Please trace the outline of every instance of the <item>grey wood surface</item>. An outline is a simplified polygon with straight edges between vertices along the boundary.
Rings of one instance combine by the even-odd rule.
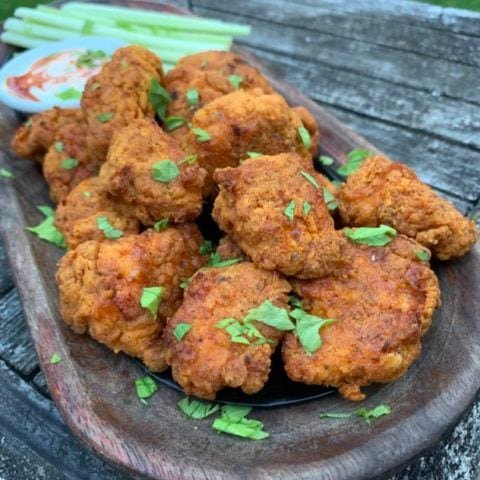
[[[299,0],[292,2],[269,0],[221,1],[195,0],[189,4],[196,14],[248,23],[254,27],[252,35],[240,42],[258,56],[269,67],[390,155],[413,166],[423,179],[456,204],[464,212],[480,220],[480,89],[480,15],[465,11],[445,9],[415,2],[375,0],[336,1],[332,0]],[[127,479],[85,449],[67,430],[50,399],[22,314],[22,309],[2,249],[0,249],[0,478],[5,480],[28,479]],[[480,474],[480,402],[472,410],[435,450],[414,461],[411,466],[389,478],[402,479],[448,479],[475,480]]]

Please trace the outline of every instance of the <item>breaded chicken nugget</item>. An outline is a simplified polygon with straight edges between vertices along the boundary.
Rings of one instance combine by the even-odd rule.
[[[261,334],[248,340],[248,335],[238,334],[247,341],[233,340],[235,332],[226,330],[227,326],[218,322],[228,319],[225,323],[236,322],[241,325],[249,310],[257,307],[266,300],[281,308],[286,308],[288,299],[287,294],[292,287],[276,273],[264,271],[248,261],[227,267],[202,269],[194,276],[191,283],[185,292],[185,298],[181,307],[168,322],[164,336],[167,363],[172,367],[173,378],[181,385],[185,392],[202,398],[213,399],[218,391],[226,387],[241,388],[247,395],[260,391],[269,377],[271,357],[284,332],[260,322],[254,321],[250,324]]]
[[[334,229],[334,223],[324,199],[324,185],[329,185],[328,180],[319,173],[304,170],[301,159],[296,153],[285,153],[274,156],[262,156],[248,160],[238,167],[218,170],[214,173],[214,180],[219,184],[220,192],[215,201],[213,212],[213,216],[222,230],[226,232],[255,263],[268,270],[277,270],[288,276],[296,276],[300,278],[314,278],[329,273],[340,259],[340,247],[343,239]]]
[[[386,224],[394,227],[397,231],[415,239],[430,250],[440,261],[464,255],[476,241],[478,232],[473,221],[467,219],[448,201],[440,197],[417,177],[413,170],[403,164],[394,162],[384,157],[375,156],[367,159],[356,173],[351,174],[342,188],[339,195],[341,216],[345,224],[351,226],[375,226]]]
[[[54,142],[59,139],[59,131],[64,130],[76,129],[77,125],[83,122],[83,112],[79,109],[64,109],[57,107],[51,109],[31,116],[28,121],[18,128],[12,141],[12,147],[15,153],[20,157],[36,161],[42,163],[45,155]]]
[[[55,215],[55,225],[63,234],[68,247],[72,249],[77,247],[81,243],[90,240],[96,240],[101,241],[105,240],[105,232],[98,227],[98,219],[105,216],[113,228],[122,231],[124,236],[139,233],[140,227],[139,221],[130,214],[130,207],[113,198],[101,188],[98,177],[93,177],[78,184],[57,207]]]
[[[196,162],[191,163],[178,146],[174,139],[169,136],[152,120],[144,118],[133,121],[116,134],[110,147],[107,160],[103,165],[100,172],[100,179],[105,189],[113,196],[130,205],[132,214],[145,225],[152,225],[164,217],[176,222],[193,221],[202,211],[202,195],[201,191],[206,173]]]
[[[180,116],[188,122],[196,111],[218,97],[239,90],[250,90],[254,88],[259,88],[266,93],[271,93],[272,89],[266,80],[255,67],[250,66],[244,59],[230,52],[220,51],[207,51],[183,57],[165,76],[164,84],[171,96],[171,101],[168,107],[167,116]],[[185,135],[189,129],[185,125],[181,128],[175,130],[171,133],[177,137]],[[187,98],[187,93],[192,96]]]
[[[246,256],[244,252],[241,249],[229,236],[225,236],[220,239],[219,244],[216,250],[222,260],[234,259],[239,258],[245,258]]]
[[[178,287],[183,278],[191,276],[205,261],[198,252],[202,239],[196,226],[189,224],[157,232],[148,230],[141,234],[127,236],[111,241],[88,241],[69,251],[60,262],[56,278],[60,291],[60,308],[63,319],[76,333],[86,333],[115,352],[122,352],[141,359],[153,372],[165,370],[164,349],[161,336],[167,318],[175,312],[182,302],[182,290]]]
[[[316,149],[317,134],[308,133],[312,126],[310,117],[308,128],[302,123],[302,117],[295,110],[290,108],[282,97],[276,94],[265,94],[260,90],[256,89],[248,92],[238,91],[218,98],[196,112],[192,120],[192,127],[186,139],[185,149],[190,153],[197,155],[199,164],[208,171],[204,189],[204,196],[210,196],[217,191],[211,177],[216,168],[234,167],[250,156],[249,152],[271,155],[287,152],[296,152],[301,156],[307,169],[312,168],[312,156]]]
[[[342,395],[351,400],[361,400],[365,397],[360,388],[375,382],[386,383],[394,381],[403,375],[421,351],[421,338],[429,328],[433,312],[440,303],[440,292],[437,279],[426,261],[421,261],[417,256],[421,251],[428,259],[428,253],[416,242],[399,234],[393,241],[384,247],[373,247],[346,242],[342,249],[343,261],[332,274],[320,279],[291,281],[296,293],[303,298],[304,308],[314,315],[335,320],[333,324],[324,327],[321,331],[322,346],[310,356],[304,351],[295,335],[287,333],[283,342],[282,353],[286,372],[292,380],[304,383],[337,387]]]
[[[155,114],[154,109],[148,98],[151,79],[161,82],[163,76],[161,60],[154,54],[144,47],[132,45],[117,50],[113,55],[111,61],[105,64],[99,73],[91,78],[87,82],[81,102],[81,106],[84,113],[88,128],[87,143],[89,156],[99,161],[105,160],[112,137],[115,132],[137,119],[145,117],[153,118]]]

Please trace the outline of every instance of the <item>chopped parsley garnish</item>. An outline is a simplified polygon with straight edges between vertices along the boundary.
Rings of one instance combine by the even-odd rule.
[[[243,81],[243,77],[239,75],[230,75],[228,78],[230,83],[234,89],[235,90],[239,90],[240,86]]]
[[[86,198],[90,198],[91,196],[91,192],[89,191],[85,191],[84,190],[83,195]]]
[[[151,78],[150,85],[148,93],[148,97],[149,101],[154,108],[158,117],[163,121],[165,120],[167,108],[171,100],[171,97],[167,90],[162,86],[160,84],[156,78]]]
[[[113,227],[110,222],[107,216],[102,215],[96,218],[96,222],[99,229],[103,231],[106,238],[109,239],[117,239],[122,237],[123,233],[122,231]]]
[[[306,216],[308,215],[312,208],[311,204],[307,201],[303,201],[302,207],[303,205],[303,211]]]
[[[184,117],[178,116],[169,116],[164,120],[164,124],[167,131],[170,132],[178,128],[186,123],[186,121]]]
[[[91,91],[95,91],[102,86],[101,85],[99,82],[93,82],[90,87]]]
[[[4,168],[0,168],[0,177],[3,178],[14,179],[15,177],[15,175],[9,170]]]
[[[145,287],[143,288],[140,300],[140,306],[150,311],[154,319],[156,318],[159,306],[162,300],[163,295],[165,291],[165,288],[160,286],[156,286],[152,287]]]
[[[194,107],[198,105],[199,101],[199,94],[197,90],[195,89],[189,89],[186,93],[186,95],[187,103],[189,107]]]
[[[168,218],[164,218],[154,223],[153,227],[154,229],[154,230],[158,232],[166,229],[169,225],[169,220]]]
[[[322,328],[333,323],[336,320],[330,319],[325,319],[309,314],[302,309],[298,308],[290,312],[290,316],[296,319],[295,332],[303,348],[308,355],[312,354],[321,347],[322,343],[319,331]]]
[[[152,178],[157,181],[164,183],[168,183],[172,181],[177,178],[180,173],[179,169],[175,162],[168,160],[163,160],[153,164],[152,169]]]
[[[77,167],[79,162],[78,161],[77,159],[70,157],[68,157],[63,160],[61,165],[63,169],[67,170],[71,170]]]
[[[82,92],[74,87],[71,87],[67,89],[55,94],[56,97],[64,101],[81,99],[80,98],[82,97]]]
[[[351,151],[347,156],[347,162],[339,168],[338,167],[337,171],[340,175],[347,176],[351,174],[356,172],[360,167],[366,158],[367,158],[372,154],[367,150],[358,148]]]
[[[310,149],[310,148],[312,144],[310,134],[307,129],[303,126],[299,126],[301,127],[298,127],[298,133],[304,146],[306,150]]]
[[[99,122],[104,123],[108,122],[113,118],[114,114],[115,113],[109,112],[104,112],[97,115],[96,118]]]
[[[211,140],[211,138],[210,134],[206,131],[202,129],[197,127],[192,129],[193,132],[196,136],[198,141],[201,142],[205,142]]]
[[[294,220],[296,204],[295,200],[291,200],[287,206],[284,210],[284,213],[287,218],[291,221],[293,222]]]
[[[320,163],[325,166],[330,166],[334,163],[334,159],[332,157],[324,155],[320,155],[319,158]]]
[[[297,297],[295,295],[291,295],[290,297],[289,295],[289,304],[294,307],[298,308],[303,309],[303,304],[301,300]]]
[[[208,240],[204,240],[202,244],[199,248],[199,253],[202,255],[210,255],[213,251],[213,245],[212,241]]]
[[[186,334],[190,331],[191,327],[191,325],[186,323],[178,323],[175,328],[173,332],[173,334],[177,340],[177,341],[181,341]]]
[[[249,151],[248,150],[247,155],[250,158],[254,158],[258,157],[263,156],[263,154],[259,152]]]
[[[30,118],[26,120],[23,125],[27,127],[31,127],[33,124],[33,122],[31,118]]]
[[[429,252],[426,250],[419,250],[415,252],[416,257],[420,260],[426,262],[428,262],[429,261],[431,256]]]
[[[343,231],[346,237],[356,243],[372,246],[383,246],[391,242],[397,233],[395,229],[389,226],[381,225],[377,227],[344,228]]]
[[[189,417],[195,419],[202,419],[207,417],[219,410],[219,405],[213,403],[192,399],[190,401],[189,397],[185,397],[176,404],[182,412]]]
[[[54,147],[56,151],[60,153],[63,152],[64,148],[64,146],[63,142],[59,141],[58,141],[54,143]]]
[[[182,289],[186,289],[188,287],[192,280],[192,277],[191,277],[184,281],[185,282],[180,283],[179,287]]]
[[[197,161],[197,155],[192,154],[187,156],[180,161],[179,164],[182,164],[187,163],[185,164],[191,165]]]
[[[50,359],[50,364],[57,364],[61,362],[62,360],[61,356],[57,353],[53,353]]]
[[[265,338],[261,332],[250,322],[244,322],[242,323],[231,317],[218,321],[215,325],[216,328],[224,329],[230,336],[231,341],[234,343],[239,343],[248,345],[255,339],[254,345],[261,345],[267,343],[274,343],[276,341]]]
[[[107,54],[102,50],[87,50],[86,52],[81,54],[77,59],[76,66],[80,67],[91,68],[95,67],[97,65],[95,61],[97,60],[106,58]]]
[[[149,398],[158,390],[158,386],[155,382],[151,377],[147,375],[136,379],[135,382],[136,393],[141,402],[147,404],[145,400]]]
[[[323,190],[323,197],[328,209],[330,210],[334,210],[338,207],[338,203],[334,196],[333,196],[331,192],[324,187]]]
[[[319,189],[320,187],[319,183],[317,181],[312,175],[307,172],[302,170],[301,172],[300,170],[300,174],[316,188]]]
[[[243,261],[243,259],[241,258],[236,258],[224,260],[222,260],[220,254],[217,252],[210,254],[210,260],[208,266],[217,268],[222,267],[230,266]]]
[[[382,404],[374,408],[369,410],[365,408],[358,409],[351,413],[321,413],[319,418],[340,419],[349,418],[353,417],[357,417],[361,418],[368,424],[370,424],[372,420],[391,413],[391,408],[387,405]]]
[[[221,408],[221,417],[215,420],[212,426],[214,429],[224,433],[254,440],[261,440],[269,437],[269,434],[263,430],[264,425],[261,421],[245,418],[251,411],[251,407],[246,407],[234,405],[226,405]]]
[[[275,328],[282,331],[287,331],[294,330],[295,326],[289,317],[288,311],[286,309],[276,306],[270,300],[266,300],[259,306],[249,310],[249,311],[242,321],[247,322],[255,320]]]
[[[47,206],[37,206],[38,210],[46,217],[41,223],[34,227],[26,227],[27,230],[37,235],[41,239],[54,244],[59,247],[65,248],[66,244],[62,233],[58,230],[54,224],[54,215],[55,213],[53,209]]]

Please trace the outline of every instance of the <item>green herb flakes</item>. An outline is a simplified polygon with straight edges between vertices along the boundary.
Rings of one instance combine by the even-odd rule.
[[[86,198],[90,198],[91,196],[91,192],[89,191],[85,191],[84,190],[83,195]]]
[[[152,169],[152,178],[157,181],[164,183],[168,183],[172,181],[177,178],[180,173],[178,166],[173,161],[169,160],[163,160],[153,164]]]
[[[96,119],[96,120],[102,123],[106,123],[110,121],[114,116],[114,113],[110,112],[104,112],[99,114],[95,117]]]
[[[186,289],[188,287],[192,280],[192,278],[191,277],[184,281],[185,282],[180,283],[179,287],[182,289]]]
[[[212,241],[208,240],[204,240],[202,244],[199,248],[199,253],[202,255],[210,255],[213,251],[213,245]]]
[[[197,90],[195,89],[189,89],[186,93],[186,97],[188,106],[192,108],[193,107],[197,106],[199,102],[199,94]]]
[[[230,266],[243,261],[243,259],[241,258],[236,258],[224,260],[222,260],[220,254],[217,252],[210,254],[210,261],[208,265],[209,267],[213,267],[218,268],[223,267]]]
[[[338,208],[338,203],[337,201],[330,191],[324,187],[323,190],[323,197],[328,209],[332,211]]]
[[[320,187],[319,183],[317,181],[312,175],[307,172],[302,170],[300,173],[306,180],[312,184],[315,188],[319,189]]]
[[[310,133],[308,131],[304,126],[300,126],[299,128],[298,126],[298,133],[305,149],[310,149],[312,145]]]
[[[235,90],[239,90],[240,86],[243,81],[243,77],[239,75],[231,75],[227,78],[234,89]]]
[[[302,309],[298,308],[289,313],[291,317],[295,318],[296,322],[295,328],[295,332],[303,348],[308,355],[312,354],[321,347],[322,343],[319,331],[322,328],[333,323],[334,319],[325,319],[309,314]]]
[[[429,252],[426,250],[417,250],[415,253],[416,257],[420,260],[424,262],[428,262],[429,261],[431,256]]]
[[[243,319],[244,323],[255,320],[278,329],[278,330],[285,331],[294,330],[295,326],[290,319],[286,309],[276,306],[269,300],[265,300],[260,306],[249,310],[248,314]]]
[[[295,200],[291,200],[287,206],[284,210],[284,213],[287,218],[292,222],[294,221],[295,212],[296,204]]]
[[[50,359],[50,364],[57,364],[61,362],[62,360],[61,356],[57,353],[53,353]]]
[[[254,345],[259,345],[267,343],[275,343],[275,341],[264,337],[262,333],[250,322],[244,322],[242,323],[231,317],[218,321],[215,325],[216,328],[224,329],[230,336],[231,341],[234,343],[238,343],[248,345],[254,340]]]
[[[186,415],[191,418],[196,419],[202,419],[207,417],[211,415],[219,410],[219,405],[213,403],[192,399],[190,401],[189,397],[185,397],[177,403],[178,408]]]
[[[264,426],[263,423],[257,420],[247,419],[246,417],[250,412],[252,408],[233,405],[224,405],[221,410],[221,417],[215,420],[212,426],[215,430],[228,434],[250,439],[255,440],[261,440],[269,437],[269,434],[263,430]]]
[[[14,179],[15,177],[15,175],[9,170],[4,168],[0,168],[0,176],[1,178],[10,179]]]
[[[33,124],[33,122],[31,118],[30,118],[26,120],[23,125],[27,127],[31,127]]]
[[[337,171],[340,175],[347,176],[351,174],[356,172],[360,167],[366,158],[367,158],[372,154],[367,150],[358,148],[351,151],[347,156],[347,162],[339,168],[338,167]]]
[[[202,129],[197,127],[192,129],[193,132],[196,136],[198,141],[203,143],[208,141],[212,139],[211,138],[210,134],[206,131]]]
[[[178,128],[186,123],[186,121],[184,117],[178,116],[170,116],[166,118],[165,118],[164,122],[165,128],[168,132],[170,132]]]
[[[154,230],[158,232],[166,229],[169,225],[169,220],[168,218],[164,218],[160,220],[156,222],[155,222],[153,226]]]
[[[58,151],[59,153],[63,152],[64,148],[64,146],[63,142],[59,141],[58,141],[54,143],[54,149],[55,149],[57,153]]]
[[[102,215],[96,218],[96,222],[99,229],[103,231],[106,238],[109,239],[117,239],[122,237],[123,233],[122,231],[113,227],[110,222],[107,216]]]
[[[387,415],[391,413],[391,408],[387,405],[382,404],[374,408],[369,410],[365,408],[358,409],[351,413],[323,413],[319,414],[320,418],[337,419],[344,419],[354,417],[358,417],[363,419],[367,424],[371,424],[372,420],[379,418],[379,417]]]
[[[303,207],[303,211],[306,216],[308,215],[312,208],[311,204],[307,201],[303,201],[302,205]]]
[[[148,98],[150,103],[154,108],[158,117],[163,121],[165,121],[166,114],[167,108],[171,100],[171,97],[167,90],[162,86],[160,84],[157,79],[151,79],[148,94]]]
[[[88,50],[84,53],[80,54],[77,60],[76,65],[80,68],[84,67],[85,68],[93,68],[98,65],[97,60],[103,59],[107,57],[107,54],[102,50]]]
[[[64,159],[61,164],[62,168],[66,170],[71,170],[77,167],[79,163],[77,159],[70,157],[68,157]]]
[[[177,340],[177,341],[181,341],[191,328],[191,324],[182,323],[178,323],[175,328],[173,332],[174,335]]]
[[[289,304],[294,307],[298,308],[303,309],[303,304],[302,302],[299,298],[294,295],[290,295],[289,298]]]
[[[147,375],[136,379],[135,382],[136,393],[141,402],[146,404],[145,400],[149,398],[158,390],[158,386],[155,382],[151,377]]]
[[[254,158],[258,157],[263,156],[263,154],[259,152],[249,151],[245,153],[247,153],[248,158]]]
[[[71,87],[67,89],[55,94],[55,96],[61,100],[65,101],[72,100],[77,100],[81,98],[82,96],[82,92],[75,88]]]
[[[190,165],[194,164],[197,160],[197,155],[192,154],[185,157],[178,163],[181,164],[185,164]]]
[[[389,226],[381,225],[378,227],[372,227],[348,228],[343,228],[344,235],[352,241],[356,243],[379,247],[390,243],[397,233],[395,229]]]
[[[66,243],[62,234],[56,227],[54,224],[54,216],[55,212],[52,208],[45,206],[37,206],[38,210],[46,217],[41,223],[34,227],[27,227],[26,229],[31,232],[37,235],[41,239],[51,243],[59,247],[64,248],[66,247]]]
[[[160,286],[155,286],[153,287],[144,287],[141,294],[140,303],[141,307],[146,309],[150,311],[154,319],[156,318],[159,306],[162,300],[163,295],[165,291],[165,288]]]
[[[320,155],[319,158],[320,163],[325,166],[330,166],[334,163],[334,159],[332,157],[324,155]]]

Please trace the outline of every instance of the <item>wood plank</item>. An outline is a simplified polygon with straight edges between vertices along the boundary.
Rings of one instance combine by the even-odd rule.
[[[33,377],[31,381],[32,384],[45,396],[49,398],[50,398],[50,394],[48,388],[48,387],[45,376],[41,370],[39,370]]]
[[[260,19],[277,25],[297,27],[304,34],[313,36],[317,33],[330,34],[338,38],[348,39],[364,43],[384,46],[400,51],[415,52],[423,56],[448,60],[467,65],[480,66],[480,34],[478,26],[472,32],[477,38],[447,29],[443,22],[444,15],[441,9],[407,1],[408,8],[404,8],[395,1],[386,2],[381,0],[369,1],[340,2],[336,1],[283,2],[280,9],[276,0],[247,0],[242,2],[242,8],[237,10],[234,3],[220,1],[194,0],[194,7],[203,7],[209,9],[209,16],[215,16],[218,11],[247,17],[251,19]],[[460,17],[450,16],[448,20],[451,25],[457,27],[465,18],[462,14]],[[468,19],[479,22],[480,14],[472,12]],[[426,10],[434,10],[435,14],[425,17],[416,13],[421,12],[424,16]],[[467,33],[472,33],[471,29],[467,27]]]
[[[270,21],[244,17],[236,14],[214,12],[216,17],[228,21],[243,21],[253,27],[252,35],[239,39],[239,44],[255,47],[290,56],[296,59],[310,60],[321,64],[318,69],[325,65],[339,69],[357,73],[364,77],[382,79],[390,83],[408,86],[434,95],[438,97],[442,95],[480,105],[480,93],[477,80],[480,75],[480,68],[456,63],[443,59],[420,56],[412,52],[389,48],[372,43],[343,38],[337,35],[311,32],[288,25],[272,25]],[[212,10],[199,7],[197,13],[207,16],[211,14]],[[283,9],[276,9],[277,13],[285,14]],[[289,16],[284,21],[290,21]]]
[[[0,297],[2,296],[9,290],[13,287],[13,281],[10,270],[8,266],[8,262],[4,248],[2,243],[0,240]]]

